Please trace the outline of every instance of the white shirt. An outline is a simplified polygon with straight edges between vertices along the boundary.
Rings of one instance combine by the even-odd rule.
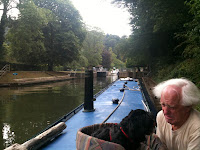
[[[156,134],[158,135],[162,142],[164,142],[167,146],[169,150],[200,150],[200,112],[194,109],[192,109],[189,117],[185,123],[178,129],[174,131],[173,132],[171,124],[167,123],[166,121],[162,109],[157,115],[157,130]]]

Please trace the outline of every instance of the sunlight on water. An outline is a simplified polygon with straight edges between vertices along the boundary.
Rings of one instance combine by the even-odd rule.
[[[4,146],[7,147],[11,145],[15,142],[15,134],[12,130],[11,132],[11,128],[10,124],[6,123],[3,123],[3,127],[2,132],[4,142]]]

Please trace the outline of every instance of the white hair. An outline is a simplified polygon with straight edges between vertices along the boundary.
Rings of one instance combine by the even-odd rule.
[[[164,81],[160,83],[156,86],[154,87],[153,91],[154,95],[158,98],[161,98],[161,94],[164,88],[170,85],[174,85],[182,88],[182,95],[181,104],[184,106],[193,106],[198,104],[199,102],[200,104],[200,91],[195,84],[188,80],[189,79],[182,78],[178,78],[176,79],[172,79],[165,81]]]

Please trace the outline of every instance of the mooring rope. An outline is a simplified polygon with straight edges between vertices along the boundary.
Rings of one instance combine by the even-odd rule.
[[[125,89],[121,100],[120,101],[120,102],[117,106],[108,116],[102,123],[105,123],[110,117],[117,109],[119,107],[123,100],[125,95]]]
[[[105,123],[110,117],[117,109],[121,104],[124,98],[125,94],[125,87],[124,90],[123,96],[120,102],[117,106],[108,116],[102,123]],[[126,86],[127,88],[127,90],[136,91],[141,91],[140,88],[136,89],[136,85],[134,88],[133,86],[133,89],[130,88]],[[145,104],[145,106],[146,106],[146,105]]]
[[[128,87],[128,90],[135,91],[140,91],[140,89],[135,87],[132,88],[134,89],[132,89]]]

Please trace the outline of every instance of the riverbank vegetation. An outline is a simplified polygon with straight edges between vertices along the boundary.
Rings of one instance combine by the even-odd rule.
[[[0,33],[0,47],[1,65],[8,63],[15,67],[14,69],[27,70],[31,70],[30,68],[34,68],[33,70],[65,70],[69,68],[76,69],[83,69],[89,66],[108,65],[104,67],[110,68],[114,66],[117,67],[125,67],[125,63],[116,57],[118,56],[114,54],[114,46],[122,39],[118,36],[112,35],[106,35],[99,29],[93,27],[89,27],[84,24],[79,13],[69,0],[22,0],[18,1],[12,0],[0,0],[0,3],[3,8],[3,15],[1,16]],[[14,4],[19,12],[17,17],[9,16],[9,9],[13,9]],[[23,69],[23,64],[27,65]]]
[[[200,80],[199,76],[200,72],[200,19],[200,0],[147,0],[114,0],[119,6],[128,8],[131,15],[130,23],[132,27],[132,34],[128,37],[124,36],[120,37],[116,35],[107,35],[100,29],[93,27],[89,27],[83,23],[81,16],[69,0],[18,0],[16,7],[19,11],[19,15],[16,17],[9,16],[8,11],[13,7],[9,5],[12,0],[0,0],[3,10],[3,15],[1,16],[0,33],[0,55],[2,63],[24,64],[32,66],[36,66],[41,70],[67,70],[68,68],[77,69],[84,69],[90,66],[95,66],[102,65],[108,69],[114,67],[121,68],[125,67],[130,68],[136,65],[147,65],[151,67],[151,74],[156,83],[170,78],[185,77],[191,80],[200,87]]]
[[[114,0],[128,8],[132,15],[131,24],[133,28],[133,32],[129,39],[128,43],[129,41],[127,52],[129,56],[127,60],[127,67],[130,67],[135,64],[149,64],[151,67],[151,69],[154,80],[158,82],[171,78],[185,77],[191,80],[200,88],[200,19],[200,1],[198,0],[154,0]]]
[[[127,62],[128,67],[137,64],[150,64],[154,78],[157,82],[171,78],[184,77],[191,79],[196,84],[200,87],[200,58],[199,60],[200,54],[200,0],[166,0],[147,0],[149,1],[141,0],[114,0],[123,4],[130,9],[129,10],[132,15],[131,24],[133,28],[133,32],[129,40],[127,52],[129,56]]]

